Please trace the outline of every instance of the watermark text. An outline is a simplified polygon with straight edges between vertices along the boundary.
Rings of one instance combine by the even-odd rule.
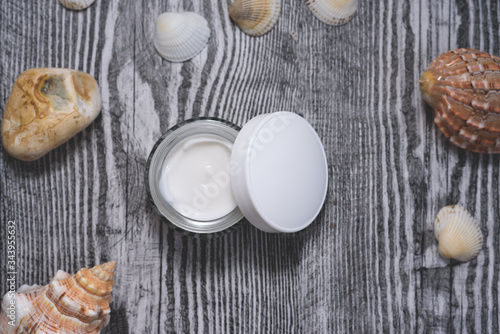
[[[7,222],[7,287],[7,293],[6,297],[8,301],[8,305],[5,310],[7,318],[11,320],[7,323],[12,326],[15,326],[16,320],[16,301],[15,294],[16,290],[17,272],[17,267],[16,260],[17,262],[16,241],[16,222],[11,220]]]

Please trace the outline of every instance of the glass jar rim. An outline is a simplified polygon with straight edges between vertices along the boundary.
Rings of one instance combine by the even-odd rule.
[[[242,224],[236,224],[244,217],[238,206],[228,214],[212,221],[198,221],[184,216],[176,210],[163,198],[158,189],[159,175],[163,162],[168,154],[180,141],[195,135],[208,134],[219,136],[233,143],[241,128],[235,124],[226,120],[214,117],[196,117],[180,122],[169,129],[157,140],[150,153],[146,164],[145,177],[146,189],[150,203],[157,214],[172,228],[185,234],[192,235],[198,237],[212,237],[227,234]]]

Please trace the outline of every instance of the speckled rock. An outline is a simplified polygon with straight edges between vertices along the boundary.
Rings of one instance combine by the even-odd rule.
[[[8,153],[18,159],[26,161],[36,160],[86,128],[99,115],[101,108],[101,97],[98,85],[94,78],[86,73],[68,69],[45,68],[29,69],[21,74],[16,81],[6,105],[3,117],[1,131],[3,144]]]

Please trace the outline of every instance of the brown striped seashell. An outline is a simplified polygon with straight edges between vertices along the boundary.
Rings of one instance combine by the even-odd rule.
[[[110,321],[110,304],[112,300],[111,292],[114,283],[113,279],[116,263],[112,261],[90,269],[84,268],[72,276],[63,271],[59,270],[47,286],[30,286],[24,285],[16,292],[8,292],[2,302],[2,310],[0,314],[0,334],[29,333],[64,334],[68,333],[83,334],[98,334]]]
[[[480,153],[500,153],[500,58],[475,49],[458,49],[443,53],[439,57],[432,61],[420,80],[420,87],[423,97],[430,106],[434,108],[435,114],[435,122],[443,133],[453,143],[461,148]]]
[[[345,24],[352,19],[357,11],[357,0],[306,0],[305,2],[315,17],[324,23],[331,25],[341,25]]]
[[[435,236],[439,243],[438,249],[441,256],[461,261],[467,261],[471,260],[477,256],[481,250],[483,243],[482,233],[478,224],[466,209],[458,205],[447,206],[441,209],[438,214],[435,221],[434,230]]]
[[[281,0],[236,0],[229,6],[229,14],[231,18],[239,27],[246,34],[253,36],[259,36],[263,35],[272,29],[276,24],[280,14],[281,8]]]
[[[96,0],[59,0],[61,4],[65,7],[69,9],[76,10],[82,10],[88,7],[93,4]]]

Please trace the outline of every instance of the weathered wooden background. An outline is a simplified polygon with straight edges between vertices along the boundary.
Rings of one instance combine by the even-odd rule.
[[[500,157],[476,154],[457,149],[444,138],[433,122],[433,112],[421,99],[417,82],[430,61],[444,51],[459,47],[474,47],[500,56],[500,3],[496,0],[462,0],[450,1],[410,0],[360,1],[358,14],[347,26],[329,27],[314,18],[302,0],[283,1],[281,16],[276,27],[264,37],[253,38],[243,34],[228,18],[228,1],[97,0],[87,11],[75,12],[64,9],[57,1],[1,0],[0,5],[0,106],[3,110],[17,75],[32,67],[66,67],[88,72],[99,81],[103,98],[103,112],[88,129],[38,161],[30,163],[15,160],[0,150],[1,227],[0,232],[0,294],[6,293],[6,222],[17,221],[18,284],[47,284],[58,268],[71,272],[110,260],[118,261],[111,322],[104,333],[450,333],[498,333],[500,329],[500,189]],[[324,142],[330,168],[329,191],[323,212],[307,230],[291,235],[262,233],[248,224],[229,235],[211,240],[189,238],[167,228],[147,205],[143,173],[149,151],[162,132],[182,120],[196,116],[218,116],[242,125],[255,115],[286,109],[303,115],[315,128]],[[195,11],[208,19],[212,32],[208,46],[196,59],[180,64],[168,63],[155,52],[152,41],[156,16],[164,11]],[[464,265],[439,258],[433,234],[433,220],[441,206],[460,203],[479,220],[486,244],[478,258]]]

